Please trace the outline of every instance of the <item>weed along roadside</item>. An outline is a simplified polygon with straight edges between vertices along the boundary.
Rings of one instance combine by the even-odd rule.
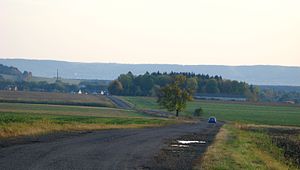
[[[243,124],[230,123],[223,126],[220,130],[211,146],[209,146],[205,154],[196,161],[195,164],[194,169],[276,169],[280,170],[285,169],[299,169],[300,165],[298,161],[298,153],[295,151],[293,156],[287,154],[291,154],[289,150],[286,149],[289,147],[284,147],[280,145],[274,140],[274,135],[270,129],[264,129],[257,127],[249,127]],[[297,133],[292,134],[294,137],[298,137],[300,133],[298,129]],[[284,136],[285,133],[277,133],[275,136]],[[292,146],[291,141],[287,140],[284,142]],[[286,129],[285,126],[281,128]],[[289,130],[294,132],[291,128]]]

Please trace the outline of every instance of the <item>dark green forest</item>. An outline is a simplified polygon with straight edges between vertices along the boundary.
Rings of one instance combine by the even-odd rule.
[[[130,71],[126,74],[121,74],[116,80],[112,81],[108,88],[110,93],[115,95],[134,96],[155,96],[158,89],[167,85],[172,82],[173,78],[178,75],[186,76],[186,83],[189,87],[189,88],[193,89],[195,93],[199,93],[218,94],[224,94],[244,96],[249,100],[254,101],[258,101],[258,90],[256,86],[250,85],[245,82],[239,82],[239,81],[223,79],[221,76],[212,76],[201,74],[197,74],[185,72],[178,72],[165,73],[155,72],[151,73],[151,74],[147,72],[143,75],[133,75]]]

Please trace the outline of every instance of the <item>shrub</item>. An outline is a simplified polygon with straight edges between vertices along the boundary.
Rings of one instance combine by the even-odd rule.
[[[194,115],[195,116],[202,116],[204,112],[202,108],[200,107],[196,109],[195,108]]]

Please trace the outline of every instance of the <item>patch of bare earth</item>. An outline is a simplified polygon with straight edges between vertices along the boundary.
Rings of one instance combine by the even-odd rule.
[[[163,170],[167,169],[178,170],[189,170],[193,169],[195,162],[205,152],[207,148],[213,141],[221,125],[213,127],[207,127],[206,130],[197,133],[193,133],[182,136],[165,141],[165,146],[160,151],[153,159],[149,165],[141,169],[148,169]]]
[[[284,156],[289,164],[289,162],[292,162],[296,167],[300,168],[300,127],[286,126],[281,126],[261,125],[247,125],[240,128],[251,130],[254,131],[265,131],[271,137],[272,141],[272,143],[283,150]]]

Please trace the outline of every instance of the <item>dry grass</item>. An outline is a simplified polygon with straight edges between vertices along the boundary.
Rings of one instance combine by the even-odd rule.
[[[258,150],[255,150],[254,154],[258,156],[263,161],[266,166],[266,169],[275,170],[287,170],[292,169],[287,166],[286,166],[280,162],[278,161],[268,153],[264,151],[260,150],[256,149]]]
[[[72,105],[78,105],[95,106],[99,106],[114,107],[113,103],[107,98],[105,96],[97,95],[84,95],[64,93],[56,93],[40,92],[18,91],[0,91],[0,100],[4,102],[10,102],[31,103],[40,103],[51,104]]]
[[[0,127],[0,139],[21,136],[34,135],[38,135],[47,133],[51,132],[68,131],[76,131],[95,130],[113,129],[130,128],[137,128],[154,127],[163,126],[159,124],[86,124],[76,123],[60,124],[56,123],[46,120],[42,120],[30,124],[26,123],[13,123],[7,124],[4,126]]]
[[[295,169],[294,167],[286,165],[285,162],[281,161],[284,157],[280,149],[270,143],[268,138],[265,134],[261,133],[257,133],[243,130],[239,129],[237,125],[225,125],[220,131],[216,137],[214,143],[210,146],[205,154],[195,162],[195,169],[226,169],[230,170],[235,169],[272,169],[276,170]],[[265,148],[257,145],[263,144]]]
[[[268,128],[283,129],[300,129],[300,127],[298,126],[288,126],[272,125],[265,125],[249,124],[245,124],[235,123],[235,127],[236,127],[240,129],[244,129],[247,130],[245,129],[256,128]]]
[[[196,166],[194,168],[195,170],[206,169],[213,169],[213,165],[215,161],[219,161],[225,158],[225,157],[229,157],[231,155],[227,152],[222,152],[224,153],[220,154],[220,149],[225,141],[227,140],[228,136],[228,130],[224,128],[221,128],[219,132],[216,136],[214,141],[212,145],[210,145],[204,155],[195,162]]]

